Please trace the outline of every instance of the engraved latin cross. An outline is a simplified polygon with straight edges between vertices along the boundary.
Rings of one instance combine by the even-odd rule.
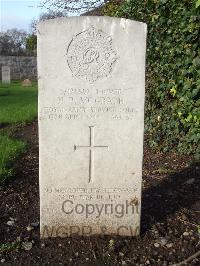
[[[93,181],[94,179],[94,154],[95,150],[99,148],[103,148],[108,150],[109,148],[109,146],[105,146],[95,145],[94,140],[94,130],[95,126],[89,126],[90,132],[89,142],[90,142],[88,146],[82,146],[74,145],[74,151],[78,150],[79,149],[88,149],[89,151],[89,177],[88,181],[89,183]]]

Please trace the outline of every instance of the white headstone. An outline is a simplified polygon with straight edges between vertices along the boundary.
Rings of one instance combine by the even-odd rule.
[[[8,66],[2,66],[2,83],[6,83],[10,84],[11,79],[10,76],[10,67]]]
[[[129,235],[138,235],[140,230],[141,192],[143,147],[145,76],[146,24],[139,22],[123,19],[104,17],[74,17],[51,20],[40,23],[38,30],[38,60],[39,82],[39,132],[40,154],[40,198],[41,236],[69,236],[75,234],[83,235],[102,234]]]

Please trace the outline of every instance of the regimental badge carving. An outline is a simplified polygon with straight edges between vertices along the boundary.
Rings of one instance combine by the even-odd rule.
[[[67,52],[67,59],[68,65],[74,76],[78,78],[84,79],[91,83],[93,83],[98,80],[107,77],[112,72],[114,65],[117,60],[117,52],[113,49],[112,38],[102,31],[95,28],[92,25],[90,28],[78,34],[73,38],[68,47]]]

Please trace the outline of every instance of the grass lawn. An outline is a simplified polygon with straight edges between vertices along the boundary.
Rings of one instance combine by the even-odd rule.
[[[25,149],[26,145],[21,141],[12,138],[12,135],[18,125],[21,124],[32,121],[37,117],[37,85],[35,82],[32,87],[22,87],[20,82],[13,82],[9,85],[0,83],[0,184],[12,176],[13,172],[13,168],[16,160]],[[6,128],[4,127],[10,125],[10,127]]]
[[[2,183],[12,176],[13,172],[13,165],[15,161],[18,157],[25,149],[25,143],[21,142],[23,141],[18,141],[10,138],[6,136],[0,135],[0,183]]]
[[[2,84],[0,84],[0,125],[7,124],[15,123],[19,123],[31,121],[35,119],[37,115],[37,93],[36,84],[35,84],[31,87],[22,87],[19,82],[14,82],[10,85]]]

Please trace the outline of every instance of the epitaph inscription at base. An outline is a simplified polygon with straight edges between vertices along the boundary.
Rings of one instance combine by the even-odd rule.
[[[144,23],[123,19],[104,17],[75,17],[50,20],[40,23],[38,29],[38,58],[39,92],[39,136],[40,158],[40,225],[41,237],[47,237],[80,235],[109,234],[134,236],[139,234],[140,228],[141,196],[143,145],[144,109],[146,27]]]

